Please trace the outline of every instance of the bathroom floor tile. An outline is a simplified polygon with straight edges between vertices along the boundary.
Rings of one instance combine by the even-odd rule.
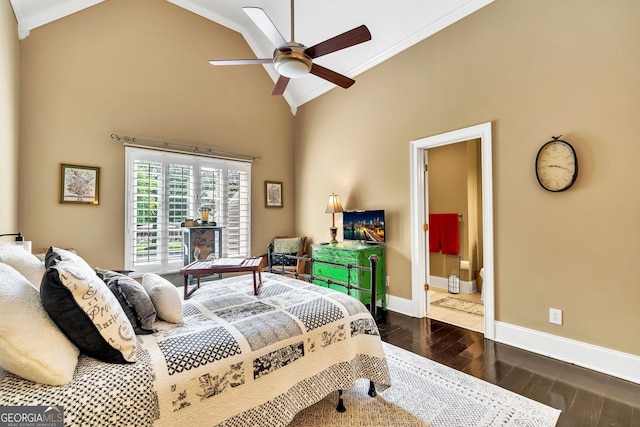
[[[440,321],[482,333],[484,332],[484,317],[461,312],[443,307],[430,304],[429,311],[427,315],[428,318]],[[433,289],[429,291],[430,302],[433,302],[448,297],[481,303],[481,293],[467,294],[451,294],[445,290]]]

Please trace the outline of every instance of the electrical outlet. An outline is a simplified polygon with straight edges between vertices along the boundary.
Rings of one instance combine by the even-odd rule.
[[[386,276],[386,280],[385,282],[387,289],[389,286],[389,276]]]
[[[549,322],[554,324],[561,325],[562,325],[562,310],[558,309],[550,308],[549,311]]]

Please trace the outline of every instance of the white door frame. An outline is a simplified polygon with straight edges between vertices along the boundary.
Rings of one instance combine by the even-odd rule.
[[[495,339],[494,284],[494,247],[493,214],[492,155],[492,143],[491,122],[477,125],[412,141],[410,145],[411,177],[411,241],[412,265],[412,316],[420,318],[425,317],[427,312],[427,297],[423,287],[426,282],[426,234],[423,230],[423,224],[428,222],[425,217],[425,203],[426,187],[424,169],[424,150],[430,148],[476,139],[480,139],[481,149],[483,241],[483,263],[484,271],[483,286],[484,308],[484,336],[489,339]]]

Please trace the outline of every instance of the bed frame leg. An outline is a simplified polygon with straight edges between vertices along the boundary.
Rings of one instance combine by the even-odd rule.
[[[375,388],[374,382],[370,380],[369,388],[368,393],[369,396],[372,397],[372,398],[377,396],[377,392]]]
[[[344,404],[342,396],[343,394],[343,390],[339,389],[341,390],[338,390],[338,403],[336,407],[336,411],[341,412],[345,412],[346,408]],[[377,393],[374,382],[370,380],[369,386],[368,395],[373,398],[377,396]]]
[[[342,397],[343,391],[344,390],[338,390],[338,403],[336,407],[336,411],[341,412],[345,412],[346,410],[346,409],[344,405]]]

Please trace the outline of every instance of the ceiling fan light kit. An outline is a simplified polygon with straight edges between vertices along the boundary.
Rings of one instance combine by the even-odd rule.
[[[275,47],[273,58],[244,59],[234,60],[209,60],[210,65],[243,65],[272,63],[280,76],[271,94],[276,95],[283,94],[291,78],[300,78],[310,73],[345,89],[356,83],[353,79],[323,67],[313,62],[315,58],[371,40],[371,35],[367,27],[363,25],[333,37],[308,48],[294,40],[294,0],[291,0],[291,36],[293,40],[287,43],[281,34],[263,9],[256,7],[242,7],[247,15]]]
[[[282,52],[278,48],[274,54],[273,63],[277,72],[284,77],[293,78],[298,78],[307,74],[311,71],[313,63],[312,58],[304,53],[304,45],[297,46],[293,45],[290,52]]]

